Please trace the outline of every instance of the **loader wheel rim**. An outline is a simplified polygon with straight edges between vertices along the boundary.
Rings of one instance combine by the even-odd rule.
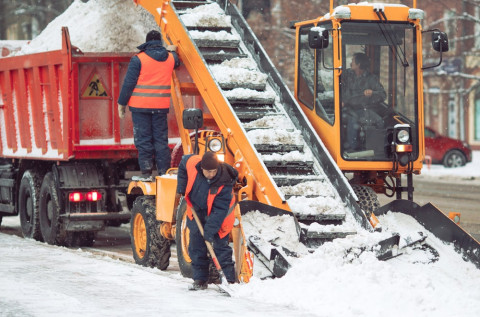
[[[186,225],[187,221],[187,213],[185,212],[182,218],[181,227],[181,243],[182,253],[185,261],[189,263],[192,261],[189,255],[188,249],[190,237],[189,230]]]
[[[135,250],[136,253],[139,258],[143,258],[145,256],[145,252],[147,244],[147,240],[146,227],[145,222],[143,216],[139,213],[135,215],[133,225],[133,234],[134,238]]]

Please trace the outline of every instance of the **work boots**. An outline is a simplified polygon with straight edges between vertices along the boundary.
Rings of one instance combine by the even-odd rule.
[[[151,171],[142,171],[142,172],[141,176],[133,176],[132,179],[134,181],[139,181],[152,182],[154,179]]]
[[[195,280],[193,284],[189,286],[189,290],[194,291],[200,290],[204,290],[207,289],[208,285],[208,283],[207,281]]]

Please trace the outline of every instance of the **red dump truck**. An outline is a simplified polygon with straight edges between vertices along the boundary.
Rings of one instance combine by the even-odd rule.
[[[52,244],[65,245],[93,245],[96,233],[107,225],[126,223],[130,218],[129,203],[125,194],[129,179],[138,170],[136,150],[134,146],[131,116],[127,113],[126,119],[120,120],[116,110],[116,102],[132,53],[83,53],[71,44],[67,28],[62,28],[62,50],[0,58],[0,223],[3,216],[19,215],[24,236]]]

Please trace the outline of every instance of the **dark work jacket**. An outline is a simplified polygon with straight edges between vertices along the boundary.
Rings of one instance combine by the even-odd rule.
[[[129,100],[136,85],[142,67],[140,59],[136,55],[131,58],[118,100],[118,104],[123,105],[127,105]],[[174,68],[178,68],[180,64],[178,56],[175,52],[168,52],[162,44],[162,41],[155,40],[144,43],[137,47],[141,52],[144,52],[150,57],[157,61],[165,61],[168,57],[169,53],[173,55],[175,61]],[[155,112],[159,112],[168,113],[168,109],[146,109],[129,107],[130,111],[135,112],[146,112],[150,113]]]
[[[355,73],[352,69],[348,69],[342,74],[341,83],[341,92],[342,102],[346,105],[354,106],[355,108],[384,101],[386,97],[386,94],[384,88],[381,84],[376,76],[366,71],[361,76],[357,77]],[[371,97],[364,96],[364,91],[370,88],[373,92]]]
[[[197,170],[197,174],[191,190],[189,194],[189,198],[204,227],[204,235],[206,239],[212,236],[219,231],[227,215],[232,199],[232,195],[233,187],[239,174],[231,165],[221,162],[216,176],[211,180],[205,179],[199,162],[195,167]],[[183,156],[178,169],[177,182],[177,193],[185,194],[188,180],[187,168],[186,167],[188,159],[194,155]],[[213,192],[223,185],[222,190],[216,194],[210,215],[207,218],[208,212],[207,199],[210,188]]]

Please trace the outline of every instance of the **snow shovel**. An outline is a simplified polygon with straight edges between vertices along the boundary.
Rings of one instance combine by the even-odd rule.
[[[215,284],[219,287],[220,291],[221,291],[229,296],[233,297],[234,293],[232,289],[230,287],[228,283],[221,267],[216,256],[212,245],[209,241],[205,240],[204,240],[213,262],[219,274],[221,283],[219,284]],[[203,227],[199,218],[194,209],[195,208],[191,208],[192,213],[195,220],[202,236],[203,237],[204,236],[204,232]]]

